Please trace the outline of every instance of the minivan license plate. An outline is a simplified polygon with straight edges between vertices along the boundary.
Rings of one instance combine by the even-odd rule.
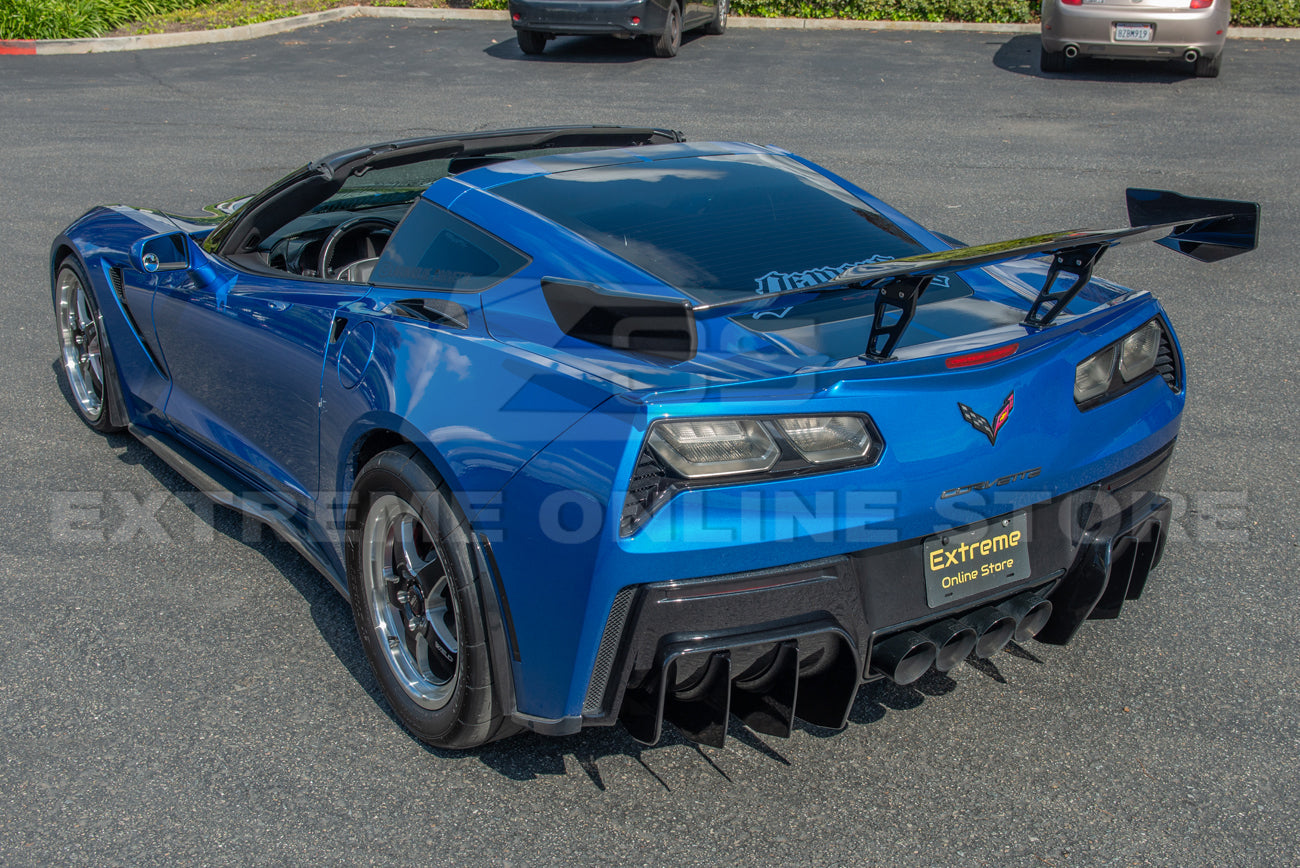
[[[1114,28],[1114,41],[1124,41],[1147,42],[1152,41],[1154,29],[1151,24],[1116,24]]]

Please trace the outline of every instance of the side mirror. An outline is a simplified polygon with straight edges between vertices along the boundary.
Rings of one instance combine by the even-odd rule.
[[[188,236],[181,231],[147,237],[132,244],[130,256],[132,266],[138,271],[150,274],[157,272],[183,270],[190,268]]]

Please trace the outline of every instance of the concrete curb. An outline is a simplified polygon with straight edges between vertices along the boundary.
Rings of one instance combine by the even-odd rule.
[[[346,6],[273,21],[220,29],[134,36],[60,40],[0,40],[0,55],[40,55],[81,54],[166,48],[247,40],[278,34],[333,21],[356,17],[433,20],[467,20],[508,22],[507,13],[493,10],[410,8],[395,7]],[[728,27],[739,29],[793,29],[815,31],[939,31],[1037,34],[1040,25],[1027,24],[902,21],[867,21],[838,19],[744,18],[732,17]],[[1228,35],[1233,38],[1300,39],[1300,28],[1232,28]]]

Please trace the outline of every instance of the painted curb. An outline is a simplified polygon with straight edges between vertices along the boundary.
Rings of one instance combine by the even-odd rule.
[[[413,8],[360,6],[353,5],[266,22],[220,29],[134,36],[59,40],[0,40],[0,55],[61,55],[156,49],[249,40],[354,17],[450,21],[459,20],[508,22],[507,12],[494,10]],[[1038,34],[1039,24],[1025,24],[904,21],[874,21],[834,19],[760,18],[732,17],[727,24],[731,29],[790,29],[810,31],[894,31],[969,32]],[[1231,28],[1229,38],[1282,39],[1300,39],[1300,28]]]

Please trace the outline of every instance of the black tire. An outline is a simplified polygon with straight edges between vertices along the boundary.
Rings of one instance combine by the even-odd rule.
[[[1217,78],[1220,72],[1221,66],[1222,53],[1212,56],[1207,56],[1203,55],[1197,58],[1194,67],[1196,77],[1213,78]]]
[[[655,56],[663,58],[676,57],[680,48],[682,33],[682,16],[680,4],[675,0],[669,6],[665,29],[653,42],[653,49]]]
[[[56,328],[60,343],[60,368],[70,393],[72,405],[84,422],[96,431],[107,434],[123,430],[122,426],[114,424],[110,407],[120,400],[119,389],[100,309],[91,286],[79,261],[72,255],[61,261],[55,271],[52,289]]]
[[[521,50],[525,55],[538,55],[543,54],[547,40],[547,35],[541,32],[526,30],[518,30],[516,34],[518,43]]]
[[[355,484],[346,543],[347,572],[354,618],[365,653],[389,704],[405,727],[419,739],[438,748],[471,749],[518,731],[505,716],[492,671],[490,646],[474,553],[478,544],[428,460],[409,444],[382,452],[363,467]]]
[[[1043,47],[1040,52],[1040,70],[1043,72],[1056,73],[1065,72],[1067,61],[1063,51],[1050,51]]]
[[[729,0],[715,0],[715,12],[713,20],[705,27],[705,33],[709,35],[721,35],[725,33],[727,26],[729,14]]]

